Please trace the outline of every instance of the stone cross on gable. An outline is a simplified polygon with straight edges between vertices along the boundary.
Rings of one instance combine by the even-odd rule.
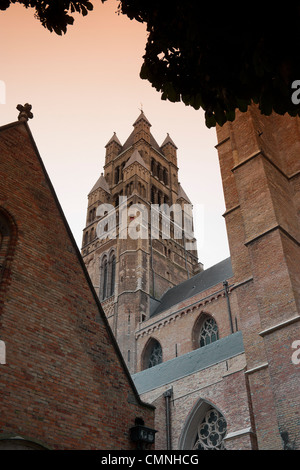
[[[20,112],[18,118],[19,121],[26,122],[29,120],[27,119],[32,119],[33,117],[33,115],[31,111],[32,107],[30,104],[26,103],[24,106],[19,104],[18,104],[16,109]]]

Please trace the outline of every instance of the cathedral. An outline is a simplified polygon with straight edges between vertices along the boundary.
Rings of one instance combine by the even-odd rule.
[[[236,120],[217,128],[217,145],[226,209],[224,214],[231,256],[206,270],[198,259],[191,200],[178,179],[176,136],[167,136],[159,145],[151,132],[151,123],[141,111],[127,140],[122,144],[115,133],[107,143],[103,173],[98,175],[88,195],[87,215],[80,252],[73,237],[35,143],[27,121],[32,117],[30,105],[18,106],[18,121],[0,127],[0,394],[0,449],[156,450],[277,450],[300,449],[300,158],[300,119],[276,115],[262,116],[255,105],[245,113],[237,113]]]
[[[299,448],[300,431],[299,400],[299,366],[292,360],[293,346],[299,337],[299,322],[300,281],[299,274],[299,187],[300,169],[299,165],[300,135],[298,120],[278,116],[264,117],[253,106],[246,114],[238,114],[236,121],[218,129],[218,151],[226,205],[225,217],[231,256],[206,270],[199,261],[193,231],[192,203],[178,180],[177,147],[168,133],[162,145],[158,144],[151,132],[151,124],[142,111],[134,123],[132,132],[122,145],[115,132],[106,145],[104,170],[89,192],[86,223],[83,233],[82,256],[105,313],[142,401],[155,405],[156,449],[266,449]]]

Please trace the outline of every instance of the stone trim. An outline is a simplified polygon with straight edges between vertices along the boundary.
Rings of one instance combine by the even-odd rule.
[[[245,371],[246,376],[247,375],[261,370],[268,367],[269,364],[268,363],[264,363],[251,369]]]
[[[296,315],[296,316],[275,325],[260,332],[259,335],[263,337],[277,330],[294,323],[300,320],[300,316],[298,315]]]
[[[231,213],[236,210],[240,208],[240,204],[239,204],[235,206],[234,206],[226,211],[225,212],[223,215],[224,218]]]
[[[192,312],[200,307],[204,308],[207,304],[212,302],[218,298],[225,296],[224,289],[221,289],[189,305],[167,315],[162,318],[156,320],[151,324],[140,329],[136,333],[136,339],[140,338],[139,337],[151,334],[155,330],[168,324],[172,321],[174,321],[179,317]]]
[[[253,431],[251,427],[250,427],[248,428],[247,428],[240,430],[229,433],[228,435],[224,437],[224,441],[234,438],[242,436],[248,434],[253,434]]]
[[[247,246],[265,235],[266,235],[276,230],[278,230],[285,235],[292,241],[299,246],[300,246],[300,242],[291,235],[283,228],[278,224],[266,230],[258,235],[257,235],[251,239],[245,241],[244,245],[247,247]]]

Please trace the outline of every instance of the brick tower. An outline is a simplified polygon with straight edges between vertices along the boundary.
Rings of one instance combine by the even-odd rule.
[[[236,295],[238,300],[247,364],[246,374],[252,399],[253,413],[259,449],[300,448],[299,411],[300,365],[293,358],[293,346],[300,338],[300,160],[300,128],[298,119],[276,115],[264,117],[254,105],[247,113],[238,113],[235,121],[218,129],[218,148],[226,206],[225,216],[233,269]]]
[[[115,133],[106,145],[106,152],[104,170],[89,194],[86,224],[83,235],[82,255],[94,286],[99,295],[103,307],[131,374],[136,371],[136,349],[135,330],[141,323],[149,318],[150,303],[159,299],[166,290],[196,274],[202,268],[198,261],[193,234],[193,222],[190,202],[186,194],[178,181],[177,148],[169,134],[160,147],[150,132],[151,124],[142,111],[133,125],[133,130],[123,146]],[[100,231],[108,236],[99,236]]]

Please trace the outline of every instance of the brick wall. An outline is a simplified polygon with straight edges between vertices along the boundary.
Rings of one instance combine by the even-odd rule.
[[[218,148],[226,207],[226,221],[239,309],[247,362],[249,385],[252,398],[255,425],[260,449],[282,449],[284,445],[283,435],[288,437],[290,445],[300,449],[300,427],[296,409],[300,408],[299,395],[295,391],[300,385],[300,367],[292,363],[291,343],[300,338],[300,240],[299,195],[300,162],[299,158],[300,138],[299,118],[274,115],[267,117],[260,115],[258,107],[252,106],[247,113],[238,113],[235,121],[218,128]]]
[[[166,404],[163,394],[172,387],[172,394],[170,406],[171,424],[171,441],[173,450],[183,448],[184,435],[189,433],[189,427],[193,425],[192,421],[193,411],[198,404],[203,401],[210,404],[221,412],[225,418],[228,426],[227,433],[228,439],[225,444],[226,448],[234,450],[249,450],[257,448],[252,426],[252,414],[248,390],[247,379],[244,374],[245,362],[245,354],[241,354],[177,380],[171,384],[164,385],[141,395],[142,399],[155,405],[158,411],[155,418],[155,429],[159,431],[156,441],[156,449],[166,449],[165,431],[166,427]]]
[[[137,359],[138,357],[137,371],[143,370],[143,354],[150,338],[154,338],[161,343],[163,354],[163,361],[169,360],[193,350],[200,346],[194,344],[193,331],[201,315],[208,315],[214,318],[218,326],[219,338],[223,338],[231,334],[231,329],[227,302],[224,293],[224,288],[222,282],[188,299],[177,304],[144,322],[140,324],[136,331],[137,347]],[[235,332],[237,326],[239,329],[239,312],[235,292],[229,293],[231,313]]]
[[[129,438],[129,428],[134,425],[135,417],[142,417],[148,427],[153,425],[154,410],[140,401],[93,289],[78,251],[41,162],[26,124],[16,123],[1,129],[0,137],[1,173],[0,201],[1,213],[10,215],[17,230],[14,253],[10,260],[9,284],[5,290],[1,284],[0,299],[0,334],[6,345],[6,364],[1,366],[1,393],[0,436],[16,435],[37,441],[53,449],[129,449],[134,447]]]

